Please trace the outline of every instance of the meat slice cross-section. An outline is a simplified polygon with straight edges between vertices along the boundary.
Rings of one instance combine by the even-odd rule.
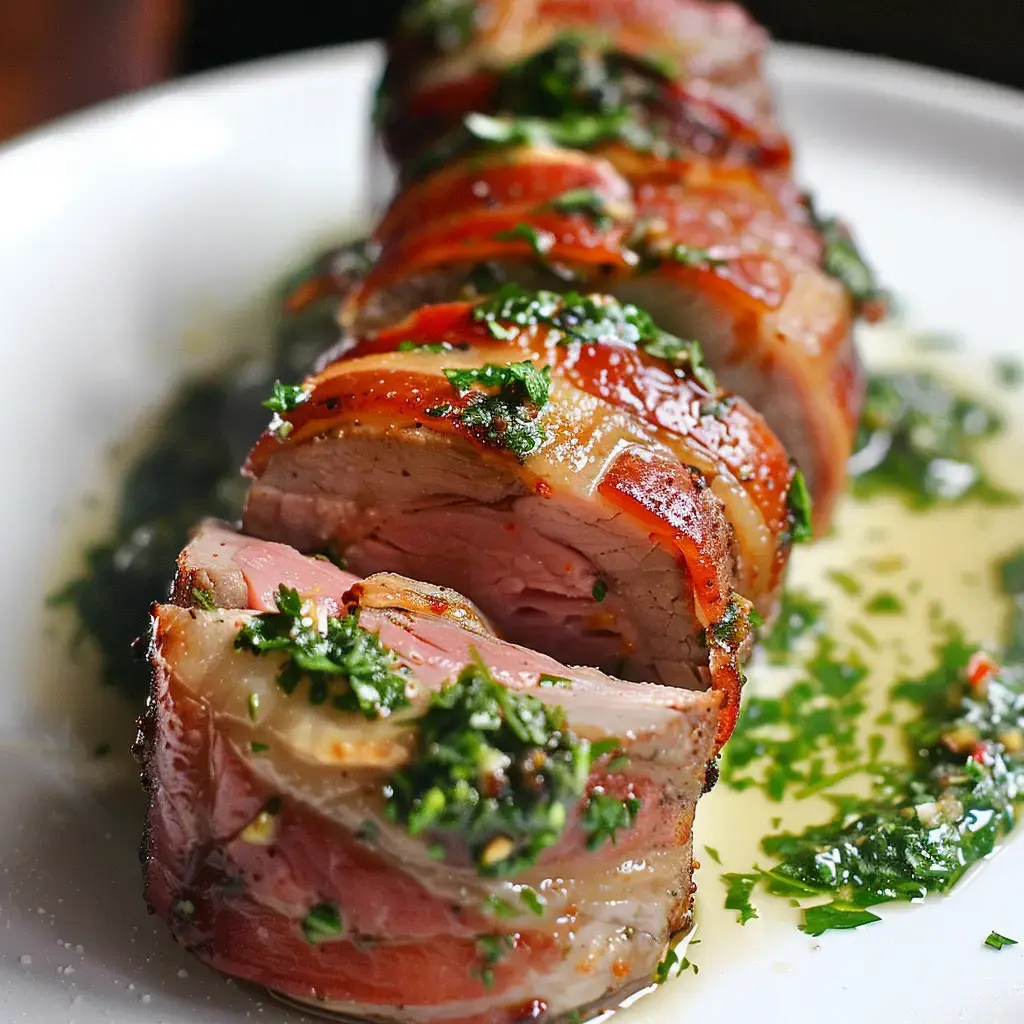
[[[469,596],[507,638],[574,664],[590,664],[617,676],[696,688],[711,686],[727,693],[719,739],[724,742],[735,719],[750,600],[770,615],[799,518],[790,501],[795,477],[787,455],[762,419],[741,400],[722,392],[702,362],[700,347],[660,331],[641,310],[598,296],[562,296],[505,289],[492,302],[424,307],[392,329],[361,337],[347,353],[304,384],[251,454],[247,471],[255,478],[245,511],[245,531],[313,553],[330,549],[358,573],[390,572],[447,585]]]
[[[211,966],[318,1008],[368,1020],[515,1024],[530,1006],[553,1017],[610,1005],[648,984],[671,936],[688,927],[691,906],[693,813],[714,747],[720,694],[617,681],[591,669],[575,669],[496,639],[481,614],[457,594],[393,575],[358,579],[326,562],[207,523],[180,559],[175,603],[153,608],[153,691],[138,743],[150,800],[144,852],[147,900],[180,942]],[[457,783],[447,766],[462,765]]]

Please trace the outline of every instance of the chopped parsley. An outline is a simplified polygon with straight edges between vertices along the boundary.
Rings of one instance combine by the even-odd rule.
[[[309,393],[300,385],[283,385],[278,379],[274,381],[271,397],[262,402],[262,405],[276,413],[287,413],[293,411],[300,405],[308,401]]]
[[[804,591],[788,587],[783,593],[775,623],[768,634],[760,638],[761,647],[772,664],[785,664],[791,655],[804,638],[822,631],[824,627],[825,604]]]
[[[544,915],[547,903],[546,899],[529,886],[523,886],[520,891],[520,900],[534,916],[542,917]]]
[[[903,371],[872,376],[854,453],[849,462],[853,496],[864,499],[883,491],[894,494],[912,509],[923,510],[939,504],[972,500],[990,504],[1008,504],[1019,499],[988,481],[977,458],[981,442],[998,434],[1004,426],[1000,415],[980,403],[959,394],[928,372]]]
[[[367,718],[384,717],[409,703],[406,693],[407,679],[399,673],[397,659],[375,634],[358,626],[358,613],[341,618],[328,617],[323,633],[316,627],[315,612],[296,591],[282,584],[274,598],[278,611],[254,616],[238,633],[234,644],[237,649],[260,655],[278,651],[288,655],[276,678],[284,693],[292,694],[304,680],[309,681],[309,701],[317,706],[328,701],[338,710],[362,712]]]
[[[1017,940],[1004,936],[992,930],[984,941],[984,946],[998,950],[1008,946],[1018,945]]]
[[[622,304],[613,299],[570,292],[563,295],[547,291],[528,292],[514,284],[506,284],[493,296],[477,304],[473,312],[474,319],[492,324],[510,324],[513,328],[542,325],[558,332],[566,343],[589,343],[616,342],[633,345],[653,358],[665,360],[675,369],[686,370],[714,395],[718,389],[717,380],[705,364],[699,343],[678,338],[659,328],[646,312],[631,304]]]
[[[445,353],[455,351],[467,351],[469,347],[468,343],[455,343],[449,342],[427,343],[410,340],[402,340],[397,347],[397,351],[402,352],[437,353]]]
[[[480,875],[511,875],[531,865],[542,850],[556,843],[565,829],[568,812],[581,799],[590,771],[590,746],[570,732],[562,708],[549,706],[527,694],[512,691],[495,681],[479,658],[464,668],[457,679],[432,695],[429,707],[419,721],[418,750],[410,763],[393,775],[385,789],[387,815],[407,828],[411,835],[440,839],[447,832],[464,840]]]
[[[506,69],[498,86],[494,109],[552,118],[575,116],[606,116],[617,113],[638,113],[638,105],[652,98],[667,75],[664,65],[586,40],[578,35],[565,34],[548,46]]]
[[[500,231],[495,234],[495,238],[500,241],[525,241],[530,247],[532,251],[539,259],[544,260],[555,242],[555,238],[550,232],[536,228],[526,223],[518,223],[510,230]]]
[[[673,947],[668,950],[665,956],[656,966],[653,979],[656,984],[663,984],[671,978],[680,975],[691,968],[695,975],[699,973],[699,966],[684,955],[681,959]]]
[[[832,217],[820,217],[815,210],[813,204],[809,202],[812,219],[823,240],[822,270],[845,285],[858,311],[871,304],[886,304],[887,294],[879,285],[873,271],[859,251],[847,226],[839,219]]]
[[[303,933],[309,943],[316,945],[338,937],[343,932],[343,921],[338,905],[330,901],[326,901],[314,905],[305,916],[301,925]]]
[[[483,442],[505,448],[513,453],[523,463],[547,438],[540,418],[548,402],[551,383],[549,366],[538,368],[530,360],[501,366],[489,363],[477,369],[444,369],[445,376],[461,397],[469,395],[470,399],[459,412],[461,423]],[[478,388],[499,389],[494,393],[485,393]],[[428,415],[446,415],[434,410],[427,410]]]
[[[797,470],[792,479],[787,499],[790,518],[789,534],[793,543],[803,543],[808,542],[813,538],[812,519],[812,499],[802,471]]]
[[[572,680],[567,677],[559,676],[546,673],[541,673],[538,680],[538,685],[542,687],[555,687],[568,689],[572,689]]]
[[[726,909],[737,911],[737,919],[739,923],[744,925],[750,920],[758,917],[757,910],[751,905],[751,896],[753,891],[760,879],[760,873],[726,873],[721,876],[728,889],[724,905]]]
[[[863,607],[866,613],[878,615],[900,614],[904,609],[903,601],[895,594],[890,591],[881,591],[870,598]]]
[[[832,779],[826,771],[825,755],[830,753],[843,770],[862,767],[858,720],[866,705],[863,685],[868,669],[854,656],[837,657],[834,641],[828,635],[819,635],[813,655],[807,659],[802,676],[779,696],[752,695],[746,698],[734,734],[724,753],[721,778],[729,785],[740,790],[758,785],[773,801],[781,801],[791,789],[801,793],[821,787]],[[777,629],[793,628],[785,616],[794,614],[784,606]]]
[[[860,926],[880,920],[871,907],[894,900],[913,900],[948,891],[1014,827],[1024,795],[1024,617],[1024,551],[1003,560],[998,575],[1012,607],[1003,658],[995,659],[968,643],[954,626],[934,623],[941,632],[933,668],[919,676],[898,680],[891,697],[909,708],[910,716],[901,726],[907,758],[898,762],[881,761],[882,736],[868,736],[866,758],[855,741],[856,703],[860,701],[860,673],[840,670],[841,663],[818,665],[818,690],[801,680],[775,701],[749,700],[726,754],[727,768],[722,777],[734,784],[764,784],[771,796],[771,782],[782,767],[784,783],[804,784],[798,796],[826,790],[835,810],[831,819],[796,833],[780,832],[762,839],[761,848],[778,862],[752,876],[770,893],[801,899],[826,896],[829,902],[804,909],[802,927],[809,935]],[[830,719],[838,725],[831,752],[840,769],[832,776],[825,775],[816,728]],[[838,793],[833,786],[855,774],[867,779],[866,796]],[[761,781],[727,766],[736,757],[745,766],[760,760],[766,767]],[[821,636],[817,657],[831,642]]]
[[[628,830],[634,826],[641,802],[635,797],[620,799],[595,791],[588,800],[581,818],[581,825],[588,836],[586,845],[588,850],[595,850],[607,840],[616,841],[616,835],[619,829]]]
[[[672,261],[691,268],[701,269],[706,268],[714,268],[727,265],[729,260],[712,256],[709,250],[678,243],[673,246],[670,252],[670,257]]]
[[[607,200],[592,188],[576,188],[563,193],[550,202],[549,207],[563,213],[579,213],[586,217],[598,228],[606,228],[612,225],[613,219],[609,211]]]
[[[595,580],[592,590],[592,595],[595,602],[602,603],[605,599],[609,590],[607,582],[602,579]]]
[[[415,162],[414,174],[425,174],[477,146],[552,145],[584,150],[604,142],[622,141],[638,149],[667,154],[674,152],[650,115],[651,102],[663,89],[667,71],[663,62],[630,54],[567,34],[544,49],[507,68],[499,78],[490,109],[497,114],[470,113],[460,127],[434,145]]]
[[[193,587],[191,593],[196,606],[200,609],[206,611],[214,611],[217,607],[213,598],[213,594],[207,589],[197,587]]]

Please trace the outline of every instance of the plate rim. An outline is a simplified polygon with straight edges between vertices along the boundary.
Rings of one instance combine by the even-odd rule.
[[[1024,90],[920,64],[841,49],[773,41],[767,52],[768,79],[784,79],[791,83],[831,85],[887,98],[894,97],[948,110],[1024,133]],[[118,96],[63,116],[0,143],[0,169],[25,154],[56,145],[64,145],[95,130],[116,128],[119,122],[134,118],[145,107],[180,97],[186,99],[214,93],[222,95],[287,78],[327,73],[342,65],[381,60],[384,44],[378,39],[308,49],[195,73]]]

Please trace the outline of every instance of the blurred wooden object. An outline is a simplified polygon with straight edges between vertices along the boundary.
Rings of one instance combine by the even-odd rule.
[[[172,73],[182,24],[183,0],[0,0],[0,141],[79,107],[162,80]]]

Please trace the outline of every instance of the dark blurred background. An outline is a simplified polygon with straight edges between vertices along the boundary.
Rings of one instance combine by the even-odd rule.
[[[169,77],[296,50],[385,35],[402,0],[179,0],[0,0],[0,140],[64,112]],[[746,5],[778,38],[896,57],[1024,88],[1024,0],[979,0],[951,3],[935,0],[752,0]]]

